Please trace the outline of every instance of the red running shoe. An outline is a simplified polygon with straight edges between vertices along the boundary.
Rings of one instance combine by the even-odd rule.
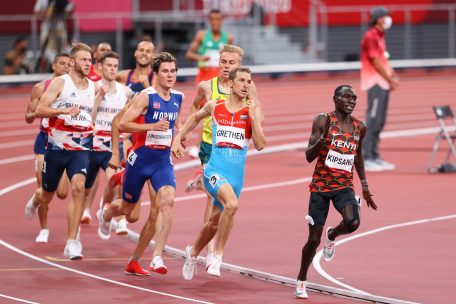
[[[125,269],[125,273],[128,274],[140,276],[150,276],[150,273],[142,268],[137,260],[131,260]]]

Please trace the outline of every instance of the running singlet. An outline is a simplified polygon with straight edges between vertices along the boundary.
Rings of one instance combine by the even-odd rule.
[[[223,173],[232,176],[243,176],[245,167],[246,158],[248,147],[252,134],[251,123],[247,106],[234,113],[229,112],[225,105],[225,100],[218,100],[216,104],[213,115],[212,150],[210,159],[207,165],[207,167],[221,174]]]
[[[219,67],[220,48],[224,45],[228,43],[228,35],[222,30],[221,33],[220,40],[216,41],[213,38],[211,30],[205,30],[205,36],[198,50],[198,53],[203,56],[208,56],[210,60],[206,61],[198,61],[198,67],[202,68],[207,67]]]
[[[216,77],[211,79],[211,93],[210,100],[224,100],[228,98],[230,94],[221,92],[219,88],[219,77]],[[213,117],[209,116],[203,119],[202,141],[209,144],[212,144],[212,118]],[[204,100],[201,104],[201,108],[205,105],[206,101]]]
[[[40,131],[44,133],[48,133],[49,129],[49,118],[42,118],[41,120],[40,127]],[[47,89],[48,88],[50,83],[51,83],[52,79],[48,79],[44,81],[44,85],[43,94]]]
[[[95,122],[94,128],[93,147],[93,151],[112,152],[111,145],[111,130],[112,122],[114,118],[123,108],[127,101],[125,86],[117,82],[115,82],[116,87],[115,94],[106,93],[98,108],[98,110]],[[98,84],[102,85],[101,80]]]
[[[144,146],[156,150],[168,150],[169,153],[173,137],[174,127],[181,105],[183,98],[183,93],[175,90],[171,90],[169,100],[165,100],[151,87],[143,91],[143,92],[148,94],[149,99],[149,103],[147,111],[145,114],[138,117],[136,122],[144,124],[155,123],[162,119],[166,115],[170,124],[168,131],[157,131],[153,130],[133,133],[133,140],[134,144],[133,151]]]
[[[133,92],[135,94],[139,93],[145,89],[146,89],[141,82],[132,82],[131,78],[135,71],[135,69],[131,69],[127,77],[126,86],[130,88]],[[148,76],[149,82],[151,84],[152,84],[153,74],[153,72],[151,71]]]
[[[48,150],[91,150],[92,146],[92,135],[93,131],[91,115],[95,96],[95,87],[93,82],[88,79],[88,87],[84,90],[79,90],[73,82],[70,76],[66,74],[59,77],[65,82],[61,93],[51,106],[53,108],[65,108],[76,107],[80,109],[80,113],[76,116],[67,115],[61,114],[56,117],[49,118],[49,125],[50,129],[49,136]]]
[[[334,112],[328,114],[330,117],[330,128],[324,145],[320,151],[310,186],[310,192],[328,192],[345,188],[354,188],[353,183],[353,172],[354,160],[356,156],[360,137],[360,124],[364,123],[353,117],[352,118],[354,129],[353,133],[343,132],[340,124]]]

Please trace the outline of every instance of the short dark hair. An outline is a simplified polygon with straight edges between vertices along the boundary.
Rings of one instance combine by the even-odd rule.
[[[342,93],[341,92],[344,88],[348,88],[353,89],[353,87],[349,85],[343,84],[345,85],[341,85],[336,88],[334,92],[334,96],[338,96]]]
[[[221,11],[218,9],[211,9],[208,15],[209,16],[211,16],[213,14],[221,14]]]
[[[229,79],[233,81],[236,77],[238,72],[245,72],[249,74],[251,74],[252,73],[250,69],[245,67],[240,67],[232,70],[229,74]]]
[[[62,52],[58,54],[54,57],[53,64],[57,63],[58,59],[61,57],[65,57],[70,58],[70,55],[68,53]]]
[[[110,51],[102,53],[98,59],[98,62],[103,64],[106,58],[114,58],[119,60],[120,58],[119,54],[113,51]]]
[[[161,52],[156,55],[155,56],[152,63],[152,70],[154,73],[158,73],[161,63],[168,62],[174,62],[175,64],[176,72],[178,69],[178,67],[176,58],[171,54],[167,52]]]

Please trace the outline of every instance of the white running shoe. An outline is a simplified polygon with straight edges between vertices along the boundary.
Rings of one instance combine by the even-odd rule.
[[[220,269],[222,261],[222,256],[220,255],[216,255],[214,254],[210,265],[207,267],[206,272],[211,275],[213,276],[220,277]]]
[[[83,256],[82,253],[82,249],[80,245],[77,240],[67,240],[66,245],[64,251],[64,255],[72,260],[82,260]]]
[[[162,257],[160,256],[155,256],[152,261],[149,267],[149,270],[161,274],[166,274],[168,270],[163,261]]]
[[[98,228],[98,235],[101,239],[106,240],[107,240],[110,238],[111,230],[111,221],[108,222],[104,220],[104,211],[108,208],[109,204],[105,204],[103,208],[100,213],[99,223]]]
[[[82,215],[80,223],[86,225],[87,225],[91,222],[92,218],[91,216],[90,209],[86,208],[85,208]]]
[[[76,238],[77,244],[78,247],[80,252],[82,252],[82,245],[80,235],[81,231],[81,227],[79,225],[77,232]]]
[[[197,159],[199,156],[199,148],[197,146],[193,146],[189,148],[187,152],[190,157],[194,159]]]
[[[374,162],[380,166],[383,170],[393,170],[395,169],[395,165],[391,163],[386,161],[379,158],[377,159],[375,159]]]
[[[49,234],[49,230],[47,229],[41,229],[38,235],[35,240],[36,243],[47,243],[48,241]]]
[[[30,220],[33,220],[37,212],[38,208],[34,204],[35,193],[33,195],[27,203],[25,207],[25,217]]]
[[[368,172],[379,172],[385,170],[381,165],[374,160],[372,159],[367,159],[364,161],[365,171]]]
[[[214,254],[211,252],[212,253],[208,253],[206,257],[206,266],[205,264],[206,268],[205,266],[206,272],[208,268],[213,262],[214,258]]]
[[[197,270],[197,259],[193,257],[191,257],[191,252],[193,248],[193,246],[189,245],[185,248],[186,259],[185,257],[185,262],[182,269],[182,273],[184,280],[192,280],[193,277]]]
[[[115,230],[116,235],[127,235],[128,233],[127,224],[127,220],[124,218],[123,218],[118,221],[116,231]]]
[[[332,229],[332,227],[328,227],[326,230],[325,239],[325,243],[323,251],[324,260],[328,262],[332,260],[334,256],[335,252],[335,241],[331,241],[329,238],[328,234],[330,229]]]
[[[308,297],[308,293],[307,295],[306,289],[307,281],[301,281],[297,280],[296,283],[295,296],[296,298],[307,299]]]

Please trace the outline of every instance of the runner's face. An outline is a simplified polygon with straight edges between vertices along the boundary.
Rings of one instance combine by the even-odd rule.
[[[209,16],[209,20],[210,26],[212,31],[219,32],[221,29],[222,24],[223,20],[222,19],[222,15],[218,13],[213,13]]]
[[[250,74],[246,72],[237,72],[236,76],[234,80],[235,81],[231,81],[232,94],[234,94],[238,96],[238,97],[242,99],[246,97],[247,97],[250,88],[252,83],[251,74]]]
[[[336,101],[335,99],[336,110],[345,114],[351,114],[353,111],[356,105],[356,101],[357,97],[354,90],[351,88],[346,87],[342,89],[339,95],[335,97]]]
[[[138,66],[143,67],[150,66],[151,64],[154,53],[154,46],[151,42],[147,41],[143,41],[139,43],[134,55]]]
[[[91,56],[90,52],[82,50],[75,52],[74,56],[71,61],[73,62],[73,67],[76,72],[80,73],[83,77],[87,77],[89,73],[90,67],[92,63],[91,60]]]
[[[98,46],[94,55],[94,59],[98,60],[97,59],[104,53],[107,52],[112,51],[112,50],[111,46],[107,43],[100,43]]]
[[[174,62],[164,62],[160,64],[160,65],[158,73],[155,74],[156,80],[158,85],[164,88],[171,89],[174,85],[176,78],[177,73],[176,66]]]
[[[115,78],[118,70],[119,64],[119,60],[115,58],[105,58],[105,59],[102,65],[101,64],[101,69],[103,77],[104,78],[109,81],[113,81]]]
[[[62,57],[58,57],[57,62],[52,64],[52,70],[53,70],[55,75],[58,76],[60,76],[64,74],[68,74],[70,70],[70,58],[65,56],[60,56]]]
[[[234,69],[240,67],[240,58],[239,54],[235,53],[227,52],[225,52],[220,55],[219,69],[220,67],[220,77],[227,79],[229,78],[229,73]]]

